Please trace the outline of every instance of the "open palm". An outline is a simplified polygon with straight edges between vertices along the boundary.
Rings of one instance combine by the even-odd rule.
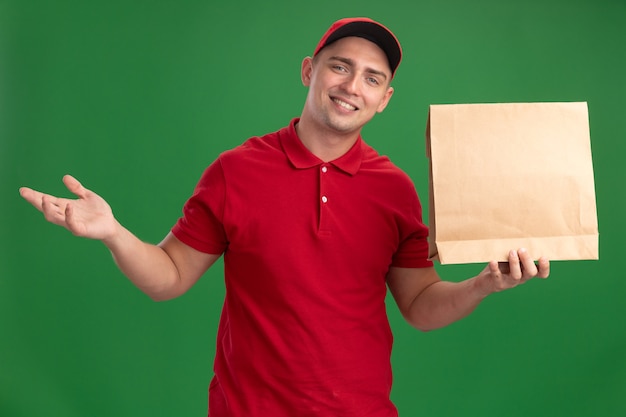
[[[80,182],[70,175],[63,176],[63,182],[69,190],[79,198],[73,199],[60,198],[25,187],[20,188],[20,195],[43,213],[45,218],[50,222],[65,228],[75,235],[88,238],[102,240],[114,233],[116,222],[109,204],[100,196],[82,186]]]

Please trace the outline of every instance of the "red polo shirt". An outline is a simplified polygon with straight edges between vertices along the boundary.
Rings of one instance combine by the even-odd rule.
[[[207,253],[224,253],[226,295],[218,331],[214,375],[209,391],[209,416],[216,417],[396,416],[397,412],[389,398],[392,380],[390,360],[392,337],[385,310],[386,276],[389,267],[428,267],[427,228],[422,222],[421,208],[413,183],[407,175],[360,139],[347,153],[335,161],[324,163],[305,148],[297,136],[294,119],[288,127],[265,136],[252,138],[236,148],[225,152],[205,170],[193,195],[184,206],[184,215],[173,228],[174,235],[187,245]]]

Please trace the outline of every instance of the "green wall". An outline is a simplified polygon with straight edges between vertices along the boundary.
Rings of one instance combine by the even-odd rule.
[[[206,416],[206,395],[223,292],[221,265],[215,267],[184,297],[165,303],[154,303],[132,286],[116,269],[107,250],[98,242],[80,239],[46,221],[17,194],[21,185],[67,196],[60,177],[69,172],[109,200],[119,220],[146,241],[158,242],[171,227],[204,168],[221,152],[254,135],[276,130],[300,113],[306,91],[299,81],[300,60],[311,52],[322,33],[337,17],[367,15],[388,24],[401,40],[406,55],[395,80],[396,92],[389,107],[366,128],[365,139],[410,174],[425,203],[427,199],[427,163],[423,136],[429,103],[556,101],[588,101],[601,237],[600,261],[553,262],[551,277],[487,299],[472,316],[447,328],[426,334],[415,331],[403,322],[393,302],[388,305],[395,337],[393,398],[403,416],[626,416],[626,284],[623,274],[626,197],[624,189],[626,141],[626,3],[622,0],[475,0],[263,2],[74,0],[42,1],[0,0],[0,416]],[[478,272],[480,265],[437,266],[444,279],[459,280]]]

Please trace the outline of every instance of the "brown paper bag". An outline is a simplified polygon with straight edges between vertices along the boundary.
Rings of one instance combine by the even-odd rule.
[[[444,264],[483,262],[492,260],[505,261],[509,250],[524,247],[536,258],[545,256],[552,260],[598,259],[598,232],[587,106],[585,102],[571,103],[527,103],[430,105],[426,134],[427,151],[430,161],[429,221],[430,225],[430,257]]]

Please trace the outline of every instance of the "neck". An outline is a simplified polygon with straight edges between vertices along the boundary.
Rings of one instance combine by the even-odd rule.
[[[295,126],[298,136],[305,147],[312,153],[322,161],[327,162],[334,160],[342,156],[349,151],[359,138],[360,131],[345,133],[336,132],[329,129],[322,129],[316,128],[308,123],[303,117]]]

